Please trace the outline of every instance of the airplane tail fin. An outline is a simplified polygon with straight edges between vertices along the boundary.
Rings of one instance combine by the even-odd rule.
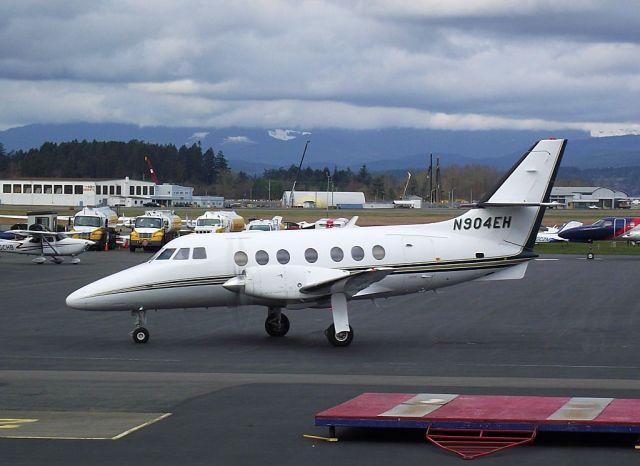
[[[454,232],[469,233],[481,238],[498,241],[502,243],[518,247],[529,252],[533,249],[546,207],[552,205],[549,201],[551,190],[557,174],[567,141],[563,139],[548,139],[539,141],[531,147],[505,175],[495,188],[463,215],[452,220]]]

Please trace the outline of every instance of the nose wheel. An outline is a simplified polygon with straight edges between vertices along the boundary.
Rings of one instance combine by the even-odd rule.
[[[270,336],[279,337],[285,336],[288,332],[290,327],[290,323],[288,317],[278,308],[270,308],[268,315],[265,321],[265,330]]]
[[[148,341],[149,337],[149,332],[146,328],[142,327],[139,327],[134,330],[132,334],[133,340],[136,343],[145,343]]]
[[[135,327],[131,334],[133,339],[134,343],[138,344],[147,343],[150,336],[149,331],[145,327],[147,323],[146,311],[141,309],[136,311],[132,311],[132,314],[135,318]]]

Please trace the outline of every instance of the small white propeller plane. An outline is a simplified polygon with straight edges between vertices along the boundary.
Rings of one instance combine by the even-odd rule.
[[[62,257],[68,256],[72,257],[71,264],[77,264],[81,261],[77,256],[82,253],[95,244],[93,241],[68,237],[63,233],[58,233],[49,231],[23,230],[11,230],[0,233],[0,253],[6,252],[7,253],[31,255],[37,256],[31,262],[38,264],[45,263],[48,257],[54,263],[59,264],[63,262]]]
[[[472,280],[522,279],[529,261],[537,256],[532,251],[567,140],[541,140],[528,150],[492,191],[463,215],[450,220],[432,224],[313,230],[303,232],[292,230],[273,231],[258,235],[239,233],[183,236],[168,243],[147,262],[96,281],[70,294],[66,300],[68,306],[76,309],[102,311],[131,311],[136,320],[132,336],[136,343],[147,343],[146,311],[157,309],[253,305],[262,305],[268,308],[265,326],[267,334],[278,337],[287,334],[290,324],[282,309],[331,308],[333,322],[324,333],[333,346],[348,346],[355,335],[348,316],[348,301],[370,299],[427,291]]]

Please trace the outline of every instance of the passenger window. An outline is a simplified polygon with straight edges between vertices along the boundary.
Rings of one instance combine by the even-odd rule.
[[[341,248],[337,247],[333,247],[330,252],[331,257],[333,261],[338,262],[342,261],[344,257],[344,254]]]
[[[245,266],[248,262],[248,257],[246,253],[242,251],[239,251],[234,254],[234,260],[237,266]]]
[[[161,252],[156,259],[157,260],[168,260],[172,256],[176,249],[174,248],[168,248]]]
[[[173,260],[188,260],[190,251],[190,248],[180,248],[173,258]]]
[[[281,249],[277,251],[276,256],[277,261],[281,264],[287,264],[290,260],[290,256],[289,252],[283,249]]]
[[[359,246],[353,246],[351,250],[351,255],[354,260],[359,261],[363,260],[364,256],[364,250]]]
[[[193,259],[207,259],[206,250],[204,247],[195,247],[193,253]]]
[[[269,261],[269,256],[267,252],[263,250],[260,250],[256,252],[255,256],[256,262],[260,265],[266,265]]]
[[[375,245],[372,249],[372,253],[375,259],[380,260],[382,260],[385,256],[385,250],[382,246],[378,245]]]
[[[304,253],[306,261],[310,263],[314,263],[316,262],[318,258],[318,254],[316,250],[312,248],[307,248]]]

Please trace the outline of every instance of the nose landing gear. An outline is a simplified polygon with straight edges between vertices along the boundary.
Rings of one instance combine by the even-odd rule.
[[[140,310],[132,311],[131,314],[136,318],[135,323],[135,327],[131,334],[134,342],[138,344],[145,343],[149,340],[150,335],[148,330],[145,327],[147,323],[146,311],[141,309]]]
[[[285,314],[281,312],[281,308],[269,308],[268,315],[265,321],[265,329],[267,333],[271,336],[276,337],[280,337],[284,336],[288,333],[290,326],[289,320]]]

